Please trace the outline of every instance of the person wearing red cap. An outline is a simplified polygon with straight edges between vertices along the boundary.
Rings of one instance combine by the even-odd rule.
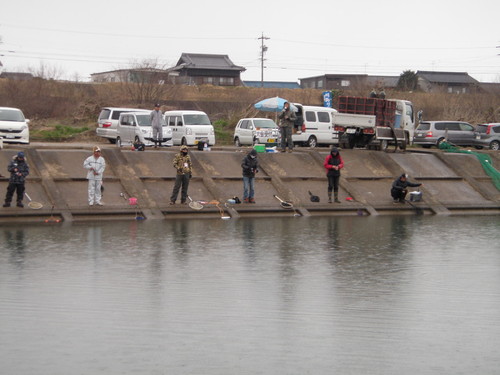
[[[3,207],[10,207],[14,192],[17,192],[17,207],[24,207],[23,203],[22,203],[24,195],[25,189],[25,179],[29,174],[29,167],[26,161],[24,152],[20,151],[13,158],[9,164],[7,169],[10,174],[9,182],[5,199],[5,204],[4,202]]]

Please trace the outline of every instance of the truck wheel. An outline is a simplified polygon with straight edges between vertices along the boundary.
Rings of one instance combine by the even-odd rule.
[[[186,145],[187,147],[187,142],[186,138],[183,137],[181,140],[181,145]]]
[[[388,141],[384,139],[380,141],[380,147],[381,151],[387,151],[388,147]]]
[[[498,141],[492,141],[489,146],[490,149],[493,150],[498,150],[496,151],[500,150],[500,142]]]
[[[407,144],[406,140],[402,140],[401,143],[398,144],[400,149],[403,151],[405,151],[407,146]]]
[[[236,147],[240,147],[242,146],[240,141],[238,137],[237,136],[234,140],[234,144]]]
[[[436,147],[439,148],[440,143],[444,141],[446,139],[443,137],[441,138],[439,138],[436,143]]]
[[[121,148],[122,146],[122,142],[120,137],[117,137],[115,142],[117,146]]]
[[[317,147],[317,140],[315,136],[311,136],[308,140],[307,142],[307,146],[311,148],[313,148]]]
[[[116,144],[116,139],[108,138],[108,141],[112,144]]]

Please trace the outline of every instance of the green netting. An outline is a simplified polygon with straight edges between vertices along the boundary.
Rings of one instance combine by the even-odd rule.
[[[480,153],[468,150],[463,150],[447,142],[444,141],[439,144],[439,148],[447,152],[451,152],[469,154],[475,155],[478,159],[486,173],[491,177],[492,181],[496,188],[500,191],[500,172],[494,168],[491,157],[487,154]]]

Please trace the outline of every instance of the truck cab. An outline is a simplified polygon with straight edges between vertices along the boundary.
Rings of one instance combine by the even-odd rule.
[[[394,127],[403,129],[405,133],[407,144],[412,144],[415,130],[415,115],[413,105],[410,101],[397,99],[389,99],[389,101],[396,102],[396,106],[395,121]]]

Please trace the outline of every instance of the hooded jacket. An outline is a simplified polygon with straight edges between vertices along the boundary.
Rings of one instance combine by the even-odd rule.
[[[342,169],[344,165],[343,160],[340,154],[337,149],[333,149],[330,153],[325,159],[324,164],[324,166],[327,172],[327,176],[340,176],[340,169]],[[333,168],[333,166],[338,166],[338,170]]]
[[[253,149],[246,155],[241,164],[243,176],[248,177],[254,177],[258,170],[257,152]]]
[[[12,159],[7,168],[10,173],[9,183],[20,184],[25,184],[25,179],[29,174],[29,167],[27,163],[25,158],[19,158],[16,154]]]

